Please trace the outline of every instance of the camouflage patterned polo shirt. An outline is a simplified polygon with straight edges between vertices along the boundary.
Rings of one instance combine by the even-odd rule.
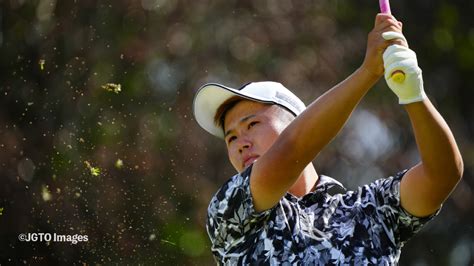
[[[314,190],[300,199],[288,193],[272,208],[259,213],[254,210],[249,183],[251,166],[242,173],[235,175],[222,186],[212,199],[208,209],[207,229],[212,245],[212,252],[217,263],[223,265],[339,265],[343,264],[360,265],[392,265],[397,263],[401,252],[401,248],[408,239],[421,229],[423,225],[434,217],[437,213],[429,217],[419,218],[411,215],[400,206],[400,181],[406,170],[388,178],[380,179],[351,191],[346,191],[338,181],[326,176],[320,176],[317,184]],[[334,189],[340,189],[334,193]]]

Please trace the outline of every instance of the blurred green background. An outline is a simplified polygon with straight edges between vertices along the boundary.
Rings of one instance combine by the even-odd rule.
[[[371,30],[378,7],[377,1],[293,1],[289,0],[243,1],[182,1],[160,0],[108,1],[2,0],[0,7],[0,262],[19,264],[112,264],[213,265],[205,226],[206,208],[213,194],[234,172],[226,157],[224,144],[199,128],[192,115],[192,98],[198,87],[206,82],[220,82],[233,87],[250,81],[273,80],[281,82],[296,93],[307,104],[355,70],[363,60],[367,34]],[[400,265],[472,265],[474,261],[474,112],[472,79],[474,75],[474,1],[421,0],[417,1],[392,1],[392,11],[404,24],[404,32],[423,69],[426,91],[452,129],[464,156],[465,168],[464,178],[445,204],[441,214],[403,248]],[[318,172],[340,180],[350,189],[416,164],[418,155],[407,116],[382,79],[367,95],[345,128],[315,161]],[[89,241],[76,244],[51,242],[29,243],[18,241],[19,233],[88,234]],[[120,85],[120,91],[108,90],[103,86],[110,83]]]

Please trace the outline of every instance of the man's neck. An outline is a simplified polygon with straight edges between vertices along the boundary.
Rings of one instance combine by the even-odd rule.
[[[312,191],[316,184],[319,178],[319,177],[312,163],[309,163],[305,168],[295,183],[289,190],[288,192],[297,197],[302,197]]]

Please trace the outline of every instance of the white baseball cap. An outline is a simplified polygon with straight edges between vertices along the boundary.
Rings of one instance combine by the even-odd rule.
[[[195,119],[201,127],[210,133],[220,138],[224,138],[224,134],[223,129],[215,124],[214,117],[219,107],[227,100],[234,96],[238,96],[253,101],[278,105],[286,109],[296,116],[300,114],[306,107],[304,103],[295,95],[291,91],[284,87],[281,83],[268,81],[261,82],[252,82],[244,85],[238,89],[231,88],[217,83],[209,83],[202,86],[195,95],[193,106]]]

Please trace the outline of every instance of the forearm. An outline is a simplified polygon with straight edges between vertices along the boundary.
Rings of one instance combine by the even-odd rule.
[[[431,178],[440,180],[431,180],[435,182],[441,181],[456,184],[459,179],[462,175],[463,169],[463,164],[461,155],[454,138],[453,134],[443,118],[427,98],[423,101],[404,105],[411,121],[425,174]]]
[[[292,163],[296,162],[303,167],[308,163],[334,138],[344,125],[359,102],[366,93],[376,82],[379,78],[361,67],[346,79],[325,93],[308,106],[306,110],[296,118],[293,122],[281,135],[281,145],[287,157]]]

